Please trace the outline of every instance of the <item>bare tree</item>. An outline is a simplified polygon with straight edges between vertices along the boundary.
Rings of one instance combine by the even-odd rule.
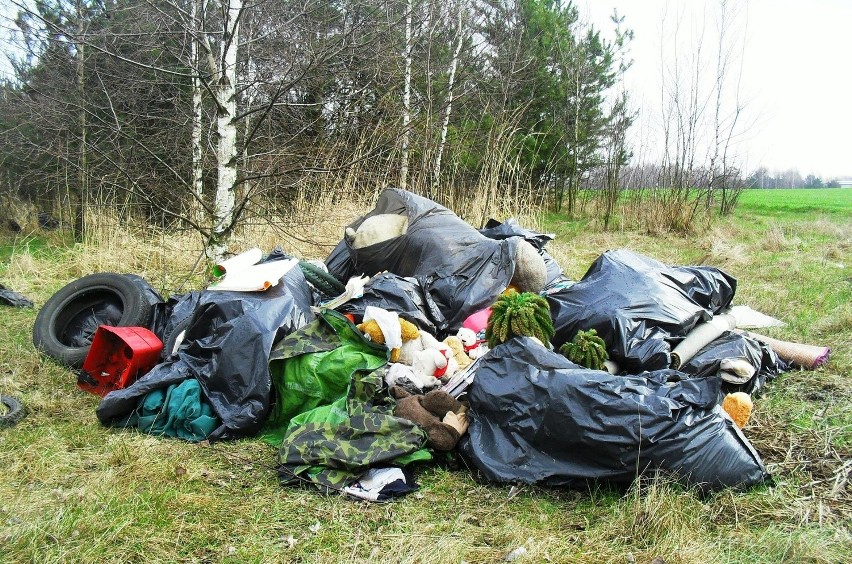
[[[411,135],[410,125],[411,121],[411,94],[413,38],[412,23],[414,8],[413,0],[408,0],[405,23],[405,44],[403,53],[405,70],[403,98],[402,130],[401,139],[401,158],[399,186],[407,189],[409,172],[409,150]]]
[[[455,81],[460,54],[466,38],[464,23],[465,19],[464,14],[464,8],[461,2],[456,2],[455,7],[457,14],[457,39],[450,66],[444,114],[440,132],[440,136],[435,163],[432,182],[433,191],[436,188],[440,181],[442,163],[452,111]]]

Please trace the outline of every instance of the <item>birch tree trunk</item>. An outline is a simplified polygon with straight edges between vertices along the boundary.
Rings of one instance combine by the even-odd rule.
[[[437,188],[440,180],[443,153],[445,148],[452,108],[455,78],[459,58],[464,41],[463,28],[462,7],[458,6],[458,27],[457,32],[458,38],[451,62],[448,80],[448,87],[446,104],[443,121],[441,129],[440,138],[435,164],[432,184],[433,190]]]
[[[75,78],[79,107],[78,121],[79,133],[78,166],[78,185],[79,207],[74,226],[74,239],[81,242],[85,236],[86,226],[86,216],[88,197],[88,166],[87,139],[88,127],[86,111],[85,74],[85,35],[88,27],[85,19],[83,1],[77,0],[75,7],[79,39],[75,42],[76,60]]]
[[[412,30],[413,0],[408,0],[407,6],[406,25],[406,40],[404,57],[405,59],[405,72],[403,102],[403,118],[402,122],[403,128],[401,143],[400,187],[406,190],[408,182],[410,131],[409,126],[411,119],[411,109],[410,105],[411,93],[412,57]]]
[[[228,252],[230,236],[233,228],[233,219],[235,203],[235,191],[237,179],[237,129],[235,120],[236,114],[236,68],[239,39],[240,16],[243,8],[242,0],[223,0],[225,17],[221,42],[218,79],[215,88],[217,111],[217,186],[214,202],[213,226],[207,251],[208,258],[215,261],[220,259]]]
[[[203,0],[191,0],[191,13],[190,13],[192,32],[190,40],[191,44],[191,58],[193,71],[192,86],[192,131],[191,135],[192,151],[192,174],[191,187],[193,199],[191,212],[197,225],[203,225],[205,219],[203,201],[203,169],[202,158],[203,154],[202,139],[202,86],[199,74],[200,70],[199,49],[198,41],[202,31],[199,12],[203,13],[203,9],[199,10],[199,5]]]

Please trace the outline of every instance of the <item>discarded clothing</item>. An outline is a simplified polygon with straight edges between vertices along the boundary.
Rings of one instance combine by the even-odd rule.
[[[418,485],[413,480],[410,472],[397,467],[370,468],[354,485],[343,488],[343,492],[351,496],[368,501],[387,501],[393,498],[401,497],[418,489]]]
[[[361,371],[371,372],[387,363],[388,347],[367,340],[348,319],[334,311],[324,310],[314,322],[283,339],[270,354],[270,372],[274,385],[274,405],[265,429],[264,439],[277,446],[293,417],[345,397],[354,373]]]
[[[155,389],[141,398],[137,407],[126,419],[112,423],[113,426],[136,427],[142,432],[155,435],[162,435],[179,438],[195,442],[207,439],[218,425],[218,421],[210,405],[202,399],[200,385],[195,379],[188,379],[181,383],[171,385],[166,389]]]
[[[305,480],[324,490],[338,490],[352,483],[367,469],[378,464],[406,465],[412,462],[431,460],[431,454],[423,448],[426,442],[426,433],[412,422],[392,416],[394,402],[382,392],[383,368],[369,373],[356,370],[353,374],[347,395],[331,404],[319,407],[293,418],[281,443],[278,471],[281,482],[287,486]]]

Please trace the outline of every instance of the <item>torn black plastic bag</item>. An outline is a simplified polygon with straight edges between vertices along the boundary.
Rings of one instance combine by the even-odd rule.
[[[353,299],[336,308],[340,312],[353,314],[358,319],[362,318],[368,306],[373,306],[397,313],[403,318],[415,324],[420,329],[435,335],[438,326],[446,326],[446,320],[438,307],[423,289],[418,279],[410,277],[404,277],[389,273],[383,273],[373,277],[365,286],[362,297]]]
[[[678,370],[694,377],[708,377],[721,379],[721,394],[740,392],[753,394],[759,391],[767,381],[771,381],[784,371],[788,370],[788,366],[769,346],[754,339],[738,333],[729,331],[701,349],[685,364]],[[747,361],[755,370],[754,375],[745,382],[736,383],[721,377],[722,363],[726,359],[741,359]]]
[[[690,379],[672,369],[626,377],[581,368],[527,338],[515,338],[489,352],[482,360],[468,394],[471,421],[467,437],[460,443],[462,451],[490,481],[581,487],[589,480],[604,480],[627,485],[641,473],[660,470],[677,476],[684,484],[709,491],[727,487],[749,487],[769,477],[756,451],[717,404],[718,382],[711,379]]]
[[[555,238],[555,234],[543,234],[524,228],[512,217],[501,223],[493,219],[489,219],[484,228],[478,231],[489,238],[499,240],[520,236],[535,247],[544,260],[547,270],[547,276],[544,291],[556,288],[562,288],[572,285],[573,281],[565,275],[561,267],[544,248],[546,244]]]
[[[204,396],[223,423],[210,434],[210,439],[228,439],[254,434],[266,419],[270,406],[271,379],[268,368],[269,355],[275,342],[314,319],[311,309],[311,292],[300,269],[292,268],[278,284],[264,292],[205,291],[198,294],[198,303],[187,329],[185,339],[174,356],[160,364],[128,388],[111,392],[99,404],[96,413],[102,423],[107,424],[124,417],[135,408],[140,398],[152,390],[193,378],[199,380]]]
[[[547,295],[556,332],[552,342],[557,349],[581,330],[595,329],[600,337],[606,342],[609,355],[625,372],[633,374],[648,370],[658,370],[670,367],[671,344],[686,336],[699,321],[706,321],[730,305],[736,289],[736,280],[718,269],[711,267],[668,266],[660,262],[625,249],[606,252],[597,258],[580,281],[569,288]]]
[[[497,296],[507,287],[513,276],[515,264],[514,259],[518,239],[496,240],[487,238],[446,208],[428,199],[400,189],[387,189],[380,196],[374,209],[348,226],[356,229],[368,217],[381,214],[405,215],[408,219],[407,233],[390,240],[358,249],[353,248],[345,237],[325,260],[330,273],[343,280],[358,274],[374,275],[385,270],[400,276],[417,278],[429,299],[438,307],[445,320],[436,327],[438,339],[457,331],[467,316],[491,305]]]

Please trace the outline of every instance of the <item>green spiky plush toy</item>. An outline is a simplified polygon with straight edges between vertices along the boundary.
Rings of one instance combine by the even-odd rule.
[[[604,367],[604,362],[609,358],[606,349],[606,345],[602,338],[598,336],[595,329],[591,329],[587,331],[579,331],[571,341],[564,343],[558,351],[571,361],[581,366],[595,370],[602,370]]]
[[[486,326],[486,339],[489,347],[493,348],[515,336],[527,336],[534,337],[540,340],[544,346],[548,346],[551,339],[555,333],[548,302],[539,295],[531,292],[519,293],[513,290],[509,290],[500,297],[494,304]]]

